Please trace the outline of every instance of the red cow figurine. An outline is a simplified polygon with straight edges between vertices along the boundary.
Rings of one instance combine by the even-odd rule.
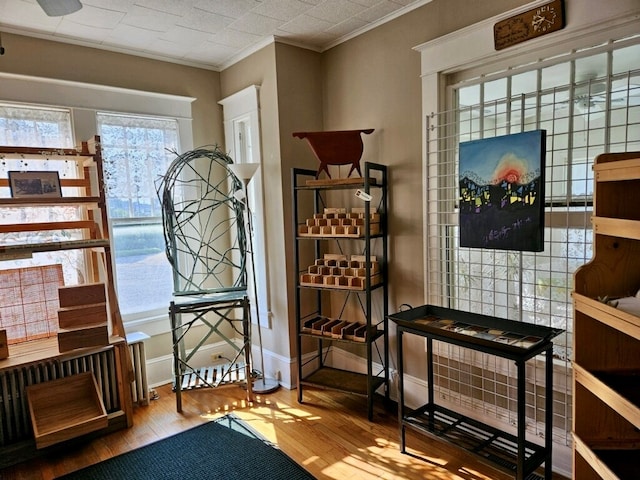
[[[347,176],[348,178],[355,169],[361,177],[360,161],[364,147],[362,142],[361,133],[368,134],[372,133],[375,129],[360,129],[358,130],[328,131],[312,132],[294,132],[293,136],[302,139],[306,139],[315,155],[320,162],[320,166],[316,175],[316,180],[323,170],[324,170],[329,178],[331,178],[327,165],[347,165],[351,164],[351,168]]]

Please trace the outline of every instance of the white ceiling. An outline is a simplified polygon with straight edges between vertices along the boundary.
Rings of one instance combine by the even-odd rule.
[[[0,32],[7,32],[132,54],[215,70],[222,69],[276,39],[320,52],[432,0],[81,0],[83,9],[63,17],[48,17],[34,0],[0,0]],[[6,55],[11,53],[7,48]]]

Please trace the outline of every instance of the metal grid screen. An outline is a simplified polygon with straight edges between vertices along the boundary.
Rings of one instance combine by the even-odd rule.
[[[592,161],[599,153],[640,149],[640,70],[622,71],[628,54],[640,59],[640,47],[636,45],[607,45],[556,63],[546,62],[539,67],[485,79],[477,79],[449,87],[450,109],[430,116],[427,125],[427,297],[430,304],[564,329],[565,333],[554,339],[554,442],[569,446],[571,441],[571,369],[573,272],[592,258],[592,234],[590,222],[593,190]],[[459,247],[458,224],[459,173],[458,164],[459,143],[466,141],[528,131],[546,129],[545,206],[544,251],[536,253]],[[439,400],[454,403],[502,423],[516,424],[515,364],[499,358],[436,342],[434,376]],[[541,438],[544,434],[544,395],[544,371],[537,362],[529,362],[527,369],[527,428]],[[589,73],[595,64],[605,73],[599,77]]]

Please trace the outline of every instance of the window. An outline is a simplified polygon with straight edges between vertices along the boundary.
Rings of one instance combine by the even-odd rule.
[[[0,104],[0,144],[6,146],[55,148],[74,148],[71,121],[71,113],[69,109],[53,108],[12,104]],[[7,260],[2,262],[3,269],[18,268],[45,265],[62,264],[65,284],[80,283],[84,269],[84,258],[81,251],[75,250],[36,253],[31,259]],[[77,217],[77,207],[68,205],[45,208],[3,208],[0,212],[0,223],[5,224],[27,222],[54,222]],[[81,238],[82,233],[78,231],[68,230],[64,232],[51,231],[47,232],[26,232],[18,238],[14,232],[9,239],[4,233],[0,241],[10,243],[21,243],[38,242],[38,235],[51,235],[55,236]],[[69,170],[76,168],[76,163],[57,160],[53,157],[43,162],[39,160],[37,169],[43,170],[59,171],[61,176],[68,175],[73,178],[78,177],[78,172]],[[5,179],[9,170],[20,171],[33,169],[28,157],[17,159],[3,158],[0,167]],[[4,197],[10,197],[10,191],[7,185],[0,194]],[[72,193],[68,189],[66,194]]]
[[[444,300],[448,306],[465,310],[481,307],[483,313],[561,328],[568,332],[566,340],[556,339],[558,357],[570,359],[572,319],[571,297],[573,272],[592,257],[590,223],[593,189],[593,174],[590,166],[595,156],[603,152],[637,149],[640,138],[637,132],[640,110],[640,71],[628,70],[640,53],[640,44],[602,52],[585,52],[573,59],[492,79],[461,83],[451,86],[456,107],[445,115],[448,119],[438,124],[453,131],[451,146],[446,155],[450,182],[440,187],[439,197],[452,200],[440,204],[440,212],[454,220],[451,224],[442,223],[441,227],[447,241],[444,255],[443,272],[447,287]],[[539,253],[490,251],[464,248],[457,246],[456,204],[457,198],[457,150],[459,142],[538,129],[547,130],[545,221],[545,250]]]
[[[564,369],[564,379],[558,377],[554,396],[554,424],[560,443],[570,443],[571,352],[573,319],[571,297],[574,271],[592,258],[592,234],[590,221],[593,197],[592,159],[600,153],[640,149],[640,72],[637,61],[640,56],[640,39],[636,37],[598,46],[496,73],[457,73],[448,88],[449,108],[430,118],[427,132],[438,129],[433,141],[427,138],[428,155],[433,155],[438,180],[429,181],[427,189],[430,299],[448,307],[561,328],[567,333],[555,339],[556,370]],[[460,142],[536,129],[547,130],[545,217],[545,249],[539,253],[461,248],[457,241],[458,151]],[[470,402],[486,414],[493,408],[498,418],[509,418],[510,413],[488,405],[509,405],[508,394],[497,400],[492,392],[507,388],[511,375],[505,366],[484,358],[468,358],[468,353],[443,347],[440,352],[442,374],[436,372],[436,380],[441,386],[440,394],[460,402]],[[482,392],[467,397],[461,395],[462,387],[452,380],[457,372],[462,376],[462,365],[475,375],[483,386]],[[544,409],[533,396],[531,408]],[[497,380],[496,372],[504,373],[503,385]],[[533,371],[531,383],[538,384]]]
[[[68,109],[41,108],[34,106],[27,107],[15,105],[0,105],[0,145],[9,146],[43,147],[54,148],[74,148],[71,124],[71,115]]]
[[[62,250],[35,253],[29,258],[2,261],[2,280],[0,284],[0,327],[8,329],[10,344],[57,335],[57,312],[48,308],[51,292],[56,292],[59,285],[80,283],[84,270],[84,256],[80,250]],[[70,110],[63,109],[4,104],[0,104],[0,145],[7,146],[56,148],[73,148]],[[23,208],[3,207],[0,211],[0,224],[34,223],[62,221],[78,218],[78,208],[74,206],[58,206]],[[68,162],[52,158],[32,163],[27,155],[20,158],[1,158],[0,167],[4,179],[9,171],[22,171],[31,169],[59,171],[62,176],[77,177],[76,162]],[[0,244],[33,243],[54,239],[66,240],[80,238],[83,232],[72,230],[58,231],[50,230],[39,232],[15,232],[0,234]],[[0,188],[0,195],[5,198],[10,197],[9,185]],[[26,286],[18,292],[14,288],[18,282]]]
[[[172,269],[166,258],[161,209],[155,189],[155,179],[165,174],[179,147],[178,124],[174,119],[133,116],[99,112],[96,116],[101,139],[109,217],[112,225],[112,240],[114,251],[117,290],[121,313],[129,318],[148,315],[157,310],[167,308],[173,291]]]

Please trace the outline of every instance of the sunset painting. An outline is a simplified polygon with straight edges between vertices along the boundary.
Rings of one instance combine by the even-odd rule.
[[[460,172],[459,179],[460,191],[459,216],[460,246],[467,247],[539,252],[544,249],[544,164],[546,148],[546,130],[538,130],[460,143],[459,158]]]

